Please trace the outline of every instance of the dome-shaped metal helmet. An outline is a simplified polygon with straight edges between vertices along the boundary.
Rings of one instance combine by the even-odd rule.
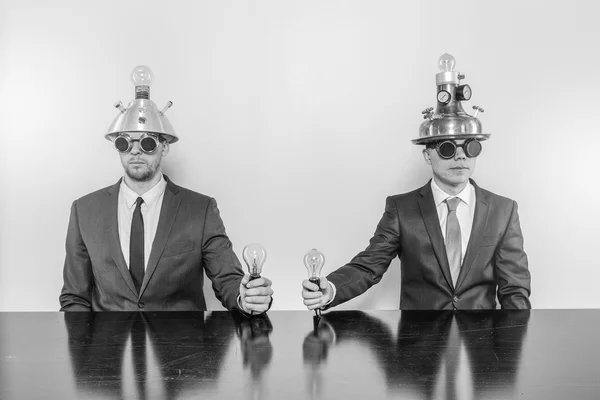
[[[179,140],[173,128],[167,118],[164,114],[173,104],[170,100],[160,112],[154,102],[150,100],[150,88],[153,78],[153,73],[147,66],[141,65],[134,68],[131,78],[135,86],[135,99],[130,102],[126,109],[120,101],[115,104],[115,107],[119,109],[120,113],[112,123],[105,134],[105,138],[112,141],[121,133],[130,132],[144,132],[158,134],[162,136],[171,144]]]

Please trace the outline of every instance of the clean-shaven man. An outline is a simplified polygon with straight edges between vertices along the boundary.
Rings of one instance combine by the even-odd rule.
[[[367,248],[345,265],[320,280],[320,287],[307,280],[303,281],[302,296],[308,309],[326,309],[336,306],[361,294],[380,281],[394,258],[399,256],[401,267],[400,309],[496,309],[498,300],[502,309],[530,309],[530,278],[516,202],[481,188],[471,178],[482,147],[481,142],[491,135],[482,133],[477,113],[483,110],[477,106],[475,116],[468,115],[463,109],[460,102],[471,98],[471,88],[458,82],[464,77],[453,70],[454,59],[444,54],[440,60],[441,72],[436,75],[438,108],[434,113],[432,108],[424,111],[426,121],[421,125],[419,138],[413,140],[414,144],[426,146],[422,151],[425,162],[432,168],[432,179],[422,187],[408,193],[387,197],[385,211]]]

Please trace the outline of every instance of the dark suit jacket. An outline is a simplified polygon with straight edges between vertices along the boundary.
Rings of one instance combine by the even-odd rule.
[[[380,281],[393,259],[398,256],[401,262],[401,288],[400,309],[496,309],[496,294],[503,309],[531,309],[529,300],[530,288],[530,277],[517,210],[517,202],[482,189],[471,181],[475,188],[476,204],[471,236],[460,273],[455,288],[452,282],[449,266],[430,183],[412,192],[388,197],[384,214],[367,248],[344,266],[326,277],[337,287],[336,297],[328,307],[335,306],[361,294]]]
[[[214,199],[175,185],[165,176],[167,182],[157,229],[140,293],[136,290],[120,246],[117,217],[118,196],[120,181],[114,185],[87,195],[75,201],[72,206],[66,242],[66,256],[64,266],[64,284],[60,297],[61,310],[102,311],[204,311],[206,307],[203,291],[203,270],[211,280],[215,295],[228,310],[238,309],[237,298],[243,273],[226,232]]]

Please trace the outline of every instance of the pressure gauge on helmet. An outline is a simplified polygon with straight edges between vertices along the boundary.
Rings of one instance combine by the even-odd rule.
[[[461,85],[456,88],[456,95],[457,99],[461,101],[465,100],[466,101],[470,100],[470,99],[472,95],[472,91],[469,85]]]
[[[444,90],[440,90],[437,95],[437,99],[439,103],[443,104],[447,104],[450,102],[451,96],[451,95],[448,91]]]

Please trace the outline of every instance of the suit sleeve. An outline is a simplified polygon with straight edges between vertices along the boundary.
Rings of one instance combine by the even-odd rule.
[[[59,299],[61,307],[60,311],[91,311],[91,296],[93,285],[91,261],[80,231],[76,200],[72,205],[66,240],[66,254],[63,273],[64,284]]]
[[[328,275],[327,279],[335,285],[336,291],[334,299],[326,308],[330,308],[347,301],[367,291],[370,287],[379,282],[393,260],[398,254],[399,250],[400,236],[398,214],[395,201],[389,196],[386,200],[385,211],[367,248],[356,256],[347,264]]]
[[[498,297],[502,309],[530,309],[531,305],[529,300],[530,290],[530,273],[528,269],[528,263],[527,256],[523,248],[523,238],[520,226],[517,208],[517,203],[513,201],[510,219],[506,230],[495,253],[495,262],[496,276],[498,287]]]
[[[239,261],[233,250],[231,242],[228,237],[216,203],[215,198],[211,198],[208,205],[205,218],[205,224],[203,236],[203,261],[205,270],[208,277],[212,282],[212,286],[216,296],[223,305],[230,311],[235,310],[242,311],[237,301],[237,297],[239,294],[239,286],[244,274]]]

